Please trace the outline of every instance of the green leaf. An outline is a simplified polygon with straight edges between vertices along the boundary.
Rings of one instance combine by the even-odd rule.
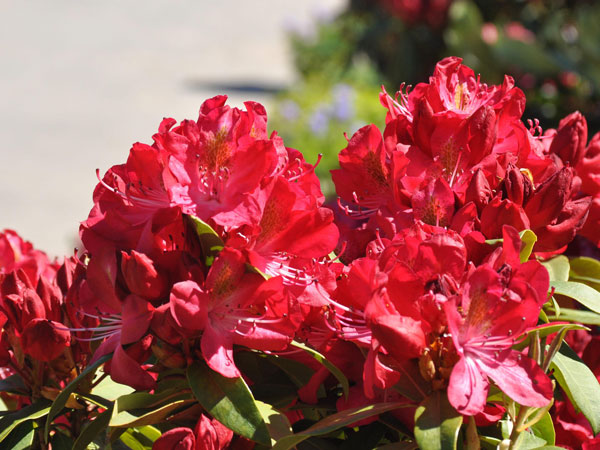
[[[114,414],[110,420],[109,424],[111,427],[124,428],[137,427],[145,425],[152,425],[161,422],[173,412],[178,409],[191,403],[191,400],[177,400],[150,411],[142,410],[139,416],[129,411],[122,411],[115,409],[116,414]],[[118,402],[115,407],[118,408]]]
[[[567,281],[569,278],[569,274],[570,266],[569,261],[567,257],[563,255],[559,255],[549,260],[541,262],[541,264],[547,269],[551,281]]]
[[[301,442],[311,437],[324,435],[367,418],[389,411],[405,407],[410,407],[411,405],[404,402],[395,402],[393,403],[381,403],[370,405],[366,407],[344,410],[329,416],[305,430],[295,434],[281,438],[273,448],[273,450],[289,450]]]
[[[551,367],[554,371],[554,376],[569,398],[577,411],[581,411],[588,420],[595,435],[600,432],[600,395],[600,386],[595,376],[587,366],[567,344],[563,343],[559,351],[552,360]]]
[[[416,443],[408,441],[402,441],[400,442],[396,442],[382,445],[375,448],[374,450],[418,450],[418,446]]]
[[[450,404],[445,394],[435,390],[417,409],[415,415],[415,427],[414,432],[416,440],[420,448],[430,450],[452,450],[456,449],[459,431],[462,423],[462,417]]]
[[[0,392],[4,392],[21,395],[27,393],[27,388],[20,375],[14,374],[6,378],[0,380]]]
[[[348,380],[341,370],[332,363],[323,355],[317,351],[303,344],[296,341],[292,341],[291,345],[295,347],[303,350],[307,352],[308,354],[325,367],[331,372],[341,385],[344,393],[345,397],[348,398],[349,392],[349,384]]]
[[[220,422],[238,434],[266,446],[270,446],[271,440],[266,424],[248,387],[242,378],[227,378],[209,368],[205,363],[195,362],[188,368],[187,375],[188,381],[193,393],[203,407]]]
[[[2,441],[1,447],[4,448],[14,450],[21,450],[30,449],[34,441],[35,433],[34,425],[32,421],[21,422],[17,427],[15,427],[5,440]]]
[[[48,414],[45,426],[44,435],[46,442],[48,438],[49,428],[52,421],[60,412],[63,408],[71,395],[82,381],[91,374],[101,365],[112,358],[112,353],[103,356],[90,365],[85,368],[78,377],[77,377],[66,386],[56,398],[52,404]]]
[[[546,412],[539,421],[530,428],[534,435],[544,440],[547,444],[554,445],[556,436],[553,423],[552,418],[548,412]]]
[[[156,428],[152,426],[148,425],[140,427],[139,427],[135,429],[135,431],[143,436],[149,441],[153,443],[155,441],[161,436],[161,431]]]
[[[110,421],[113,411],[114,404],[112,405],[106,410],[100,414],[83,428],[73,445],[72,450],[85,450],[92,441],[101,433],[106,430]]]
[[[589,325],[600,325],[600,314],[593,312],[567,308],[561,308],[559,315],[558,312],[552,309],[547,310],[550,312],[554,312],[556,316],[549,316],[550,321],[562,321],[575,322],[584,324]]]
[[[551,281],[550,286],[554,288],[556,294],[564,295],[568,297],[572,298],[591,310],[600,313],[600,292],[585,284],[568,281]]]
[[[210,225],[206,224],[204,221],[194,216],[190,215],[188,216],[198,236],[204,257],[206,266],[211,266],[216,256],[224,247],[224,243],[221,238]]]
[[[296,387],[301,388],[307,384],[315,373],[311,368],[304,364],[297,361],[276,355],[267,355],[269,362],[281,369],[289,378]]]
[[[576,324],[553,323],[549,323],[537,327],[533,329],[527,331],[525,339],[514,344],[512,348],[517,350],[521,350],[529,346],[531,338],[536,338],[536,331],[539,338],[543,338],[566,329],[567,331],[583,329],[584,330],[589,330],[588,328],[582,325]]]
[[[65,434],[60,432],[56,432],[50,439],[52,446],[52,450],[72,450],[73,443],[74,443],[73,439]],[[88,449],[91,449],[91,446],[88,446]]]
[[[135,391],[135,389],[129,386],[118,383],[114,381],[108,376],[103,379],[92,389],[91,393],[98,396],[110,401],[115,401],[118,397],[129,394]]]
[[[547,444],[545,440],[535,435],[528,431],[522,431],[519,435],[513,447],[518,450],[530,450],[537,449]]]
[[[151,450],[152,446],[148,446],[143,444],[138,438],[134,430],[126,430],[119,438],[129,449],[134,450]]]
[[[522,247],[520,251],[520,259],[522,263],[526,262],[529,258],[533,250],[533,248],[537,240],[537,237],[533,231],[528,229],[519,233],[522,241]]]
[[[483,449],[485,449],[496,450],[501,442],[501,439],[496,438],[487,436],[479,436],[481,445]]]
[[[38,419],[49,413],[51,402],[45,399],[42,399],[19,410],[3,416],[0,420],[0,443],[20,424],[26,421]]]
[[[600,290],[600,261],[589,257],[578,257],[570,260],[570,275],[571,279],[585,283],[595,289]]]
[[[268,404],[260,401],[255,401],[259,411],[265,422],[271,438],[271,445],[275,445],[276,441],[284,437],[293,434],[292,429],[289,421],[285,415],[278,411]]]
[[[172,402],[178,400],[185,400],[193,398],[189,390],[186,392],[179,389],[168,389],[156,394],[152,394],[145,392],[133,392],[133,393],[120,396],[116,401],[116,409],[120,412],[135,409],[146,409],[158,406],[166,402]]]

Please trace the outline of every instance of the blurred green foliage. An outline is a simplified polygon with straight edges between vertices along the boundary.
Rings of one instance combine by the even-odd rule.
[[[300,149],[308,163],[314,164],[318,159],[318,155],[322,154],[322,160],[315,170],[322,182],[323,193],[328,196],[334,194],[334,188],[328,171],[338,167],[337,153],[348,144],[343,133],[350,135],[359,128],[372,122],[383,128],[385,116],[378,100],[379,87],[376,83],[376,73],[365,59],[355,61],[345,77],[340,77],[337,82],[324,79],[317,74],[309,75],[295,86],[279,95],[274,111],[269,113],[269,126],[283,138],[286,146]]]
[[[560,119],[576,109],[586,116],[591,134],[600,130],[600,2],[575,0],[501,0],[497,1],[477,0],[420,0],[420,15],[394,10],[400,4],[416,4],[399,0],[351,0],[347,8],[336,17],[321,21],[312,32],[290,32],[290,40],[301,81],[278,97],[271,118],[271,127],[282,135],[287,145],[301,150],[309,161],[315,161],[319,152],[325,154],[317,172],[322,180],[328,180],[328,170],[337,166],[337,153],[347,145],[342,133],[350,134],[368,123],[383,124],[385,112],[379,103],[377,95],[383,83],[392,94],[403,81],[410,84],[427,81],[437,61],[448,55],[457,55],[488,83],[500,83],[505,73],[511,75],[527,97],[527,108],[523,119],[539,118],[544,128],[555,127]],[[325,191],[332,194],[332,186],[325,185]]]

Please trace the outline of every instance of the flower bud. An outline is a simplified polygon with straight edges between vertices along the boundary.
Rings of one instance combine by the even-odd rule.
[[[504,190],[507,198],[513,202],[522,206],[526,203],[533,192],[533,184],[530,178],[521,172],[518,168],[513,165],[510,165],[506,173],[503,185]]]
[[[524,209],[531,223],[531,229],[536,229],[550,224],[559,214],[570,197],[573,177],[573,169],[567,166],[559,170],[540,184],[535,191],[525,206]]]
[[[472,201],[476,206],[480,212],[489,201],[492,195],[492,190],[482,170],[478,169],[473,176],[467,188],[465,196],[465,204]]]
[[[572,166],[576,166],[583,157],[587,141],[587,123],[585,118],[580,112],[576,111],[567,116],[560,121],[557,133],[550,146],[550,152],[558,155],[564,163],[568,163]]]
[[[131,292],[144,298],[151,300],[161,297],[165,292],[167,283],[163,275],[157,272],[152,260],[144,254],[132,250],[130,254],[121,251],[122,256],[121,267],[127,285]]]
[[[36,360],[49,362],[56,358],[63,352],[64,348],[70,345],[70,332],[65,326],[59,323],[40,318],[36,318],[29,322],[23,331],[22,338],[22,344],[24,352]]]

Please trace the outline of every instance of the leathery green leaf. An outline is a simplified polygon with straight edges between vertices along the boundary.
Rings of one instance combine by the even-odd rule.
[[[600,292],[593,288],[585,284],[577,282],[567,281],[551,281],[550,286],[555,289],[555,293],[569,297],[575,300],[589,309],[597,313],[600,313]]]
[[[109,424],[112,427],[125,428],[134,427],[138,427],[146,425],[151,425],[159,423],[176,410],[184,406],[191,404],[192,400],[177,400],[156,408],[150,411],[145,411],[139,415],[136,415],[129,411],[119,411],[115,408],[115,413],[113,414]]]
[[[42,399],[17,411],[4,415],[0,420],[0,443],[20,424],[27,421],[38,419],[46,415],[50,410],[50,401]]]
[[[570,278],[574,281],[585,283],[595,289],[600,290],[600,261],[590,257],[578,257],[570,259]]]
[[[417,409],[415,415],[415,437],[420,448],[431,450],[455,450],[457,443],[459,431],[462,423],[462,417],[450,404],[445,394],[435,390]]]
[[[555,281],[567,281],[569,278],[569,274],[570,266],[569,261],[567,257],[563,255],[559,255],[549,260],[540,263],[548,270],[550,280]]]
[[[101,433],[106,430],[112,415],[114,405],[112,405],[106,410],[100,414],[92,421],[85,426],[77,438],[77,439],[73,445],[72,450],[85,450],[90,443]]]
[[[589,422],[595,435],[600,432],[600,401],[600,386],[595,376],[587,366],[564,341],[559,351],[554,357],[550,366],[554,372],[554,376],[569,398],[577,411],[581,411]]]
[[[392,402],[390,403],[381,403],[359,408],[344,410],[327,417],[305,430],[301,432],[281,438],[273,448],[273,450],[289,450],[301,442],[311,437],[323,435],[367,418],[389,411],[410,406],[410,404],[399,402]]]
[[[242,436],[264,445],[269,446],[272,441],[266,424],[260,412],[256,402],[250,390],[242,378],[227,378],[209,368],[204,362],[194,362],[187,370],[188,381],[194,395],[201,405],[216,419],[236,433]]]
[[[52,404],[47,417],[44,434],[46,442],[48,438],[49,428],[52,421],[59,413],[66,404],[70,396],[76,389],[83,380],[91,374],[101,365],[112,358],[112,353],[103,356],[90,365],[85,368],[78,377],[77,377],[66,386],[56,398]]]

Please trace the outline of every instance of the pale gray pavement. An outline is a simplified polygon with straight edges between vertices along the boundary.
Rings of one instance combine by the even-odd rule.
[[[130,1],[126,0],[0,0],[0,229],[11,228],[53,256],[71,253],[76,242],[79,222],[85,219],[92,205],[92,192],[96,182],[95,169],[100,168],[102,173],[111,166],[125,161],[131,144],[136,141],[151,143],[151,137],[163,117],[195,118],[201,101],[224,91],[209,86],[220,83],[284,86],[294,82],[295,77],[285,35],[290,25],[309,31],[316,18],[330,15],[344,6],[346,0],[163,0]],[[237,91],[230,94],[231,103],[238,106],[247,98],[268,103],[269,93]]]

